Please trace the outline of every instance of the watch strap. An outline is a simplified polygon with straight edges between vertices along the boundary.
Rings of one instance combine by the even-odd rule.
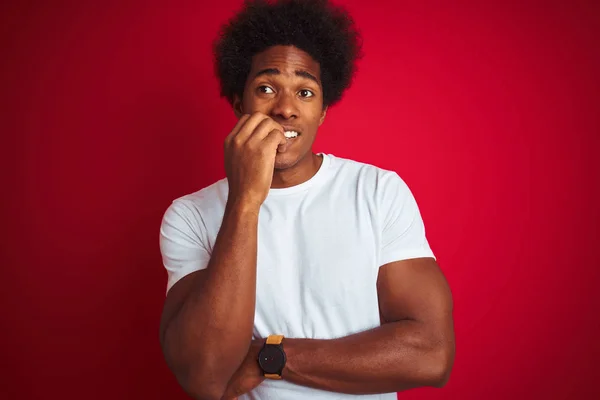
[[[266,340],[265,345],[265,346],[270,345],[278,346],[282,348],[282,342],[284,338],[284,335],[269,335]],[[263,376],[267,379],[281,380],[282,379],[281,372],[279,373],[272,374],[268,373],[263,373]]]
[[[282,335],[269,335],[266,340],[266,344],[269,345],[279,345],[282,343],[284,336]]]

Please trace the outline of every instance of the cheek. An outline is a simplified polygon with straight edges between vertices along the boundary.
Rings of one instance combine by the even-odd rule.
[[[320,126],[322,122],[321,120],[322,116],[320,112],[315,114],[314,114],[312,118],[311,117],[311,122],[315,129],[319,127]]]
[[[324,121],[324,118],[323,120],[322,115],[318,115],[316,119],[316,123],[319,127]]]
[[[242,105],[244,113],[252,113],[261,110],[257,110],[257,102],[255,97],[250,89],[245,89],[244,92],[242,100]]]
[[[260,112],[267,115],[269,114],[269,105],[266,101],[261,101],[253,96],[245,96],[243,103],[243,109],[244,113],[251,114],[256,112]]]
[[[244,113],[249,113],[250,115],[253,111],[253,103],[250,95],[246,94],[245,93],[243,98],[242,105],[242,106]]]

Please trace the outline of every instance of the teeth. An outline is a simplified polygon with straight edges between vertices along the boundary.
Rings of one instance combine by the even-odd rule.
[[[286,138],[294,138],[298,136],[298,132],[294,131],[285,131],[284,134]]]

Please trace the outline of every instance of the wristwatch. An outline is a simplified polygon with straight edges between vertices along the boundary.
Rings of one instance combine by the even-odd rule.
[[[286,362],[286,355],[284,351],[282,342],[285,337],[282,335],[269,335],[258,355],[258,362],[265,378],[270,379],[281,379],[281,375]]]

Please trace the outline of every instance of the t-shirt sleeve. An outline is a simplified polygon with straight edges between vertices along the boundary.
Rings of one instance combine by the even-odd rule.
[[[428,257],[435,258],[426,237],[424,224],[416,201],[410,189],[396,172],[388,172],[382,179],[382,188],[379,200],[381,215],[380,213],[382,231],[381,238],[380,258],[379,267],[391,262],[415,258]]]
[[[162,220],[160,230],[160,250],[163,264],[167,272],[168,278],[166,292],[178,281],[190,273],[206,268],[210,259],[210,254],[205,243],[204,226],[198,211],[191,206],[180,200],[176,200],[167,209]]]

